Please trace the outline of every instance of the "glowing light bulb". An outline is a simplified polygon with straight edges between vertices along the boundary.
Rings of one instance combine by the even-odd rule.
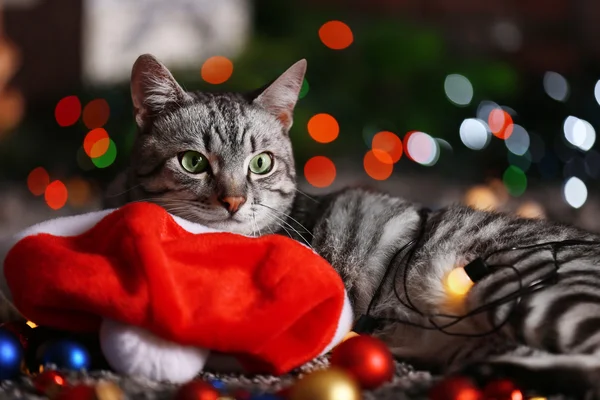
[[[37,323],[36,325],[35,323],[31,321],[27,321],[26,324],[32,328],[36,328],[37,327]]]
[[[450,293],[461,296],[466,294],[474,284],[473,282],[462,267],[460,267],[452,270],[448,275],[446,279],[446,285]]]

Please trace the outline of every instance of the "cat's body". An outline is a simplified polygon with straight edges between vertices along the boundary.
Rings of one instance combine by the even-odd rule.
[[[251,95],[186,93],[180,88],[166,68],[150,56],[142,56],[133,68],[132,91],[136,120],[140,128],[130,167],[108,192],[108,206],[117,206],[129,201],[148,200],[160,204],[173,213],[216,228],[251,235],[274,233],[288,235],[309,245],[330,262],[343,278],[357,316],[364,314],[380,284],[382,291],[373,308],[372,316],[389,319],[376,333],[386,340],[396,355],[432,367],[451,370],[474,361],[483,361],[510,374],[525,377],[529,383],[555,383],[560,390],[581,390],[598,385],[600,378],[600,292],[600,246],[564,250],[558,255],[562,263],[558,282],[546,289],[524,297],[501,330],[478,338],[468,338],[391,321],[397,319],[432,328],[428,318],[406,307],[394,296],[393,283],[406,303],[406,292],[422,314],[463,314],[515,289],[518,283],[512,270],[501,270],[477,283],[464,298],[450,297],[444,283],[445,276],[454,268],[495,250],[521,245],[569,239],[600,240],[595,236],[574,228],[539,220],[525,220],[499,214],[477,211],[460,206],[424,213],[419,205],[370,190],[353,188],[323,196],[311,197],[296,190],[293,157],[288,132],[306,66],[305,62],[299,62],[266,88]],[[549,250],[503,253],[493,260],[497,264],[511,263],[523,272],[523,282],[530,282],[553,268]],[[447,330],[452,333],[485,333],[503,320],[514,303],[468,319]],[[400,249],[417,238],[409,270]],[[400,278],[385,273],[389,271],[409,272],[405,291]],[[440,324],[449,321],[441,317],[434,320]]]

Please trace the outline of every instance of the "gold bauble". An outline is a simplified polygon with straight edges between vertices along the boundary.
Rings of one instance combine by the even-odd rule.
[[[97,384],[95,388],[96,396],[98,400],[124,400],[125,396],[123,392],[120,387],[116,384],[112,382],[108,381],[102,381]]]
[[[358,384],[353,378],[344,371],[338,368],[330,368],[328,369],[316,371],[306,375],[295,384],[290,391],[289,396],[289,400],[359,400],[363,397]]]

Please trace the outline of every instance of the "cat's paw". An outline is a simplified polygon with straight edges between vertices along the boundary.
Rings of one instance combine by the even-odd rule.
[[[522,357],[501,357],[480,362],[470,364],[461,369],[460,374],[471,378],[481,387],[495,380],[502,379],[507,379],[511,381],[528,396],[533,395],[548,396],[561,394],[579,399],[600,400],[600,360],[596,363],[590,363],[589,359],[585,361],[576,356],[556,356],[550,355],[542,359]]]

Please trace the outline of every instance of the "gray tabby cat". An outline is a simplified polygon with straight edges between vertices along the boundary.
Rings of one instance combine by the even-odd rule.
[[[116,181],[107,198],[109,207],[143,199],[155,202],[175,214],[215,228],[250,235],[285,234],[310,245],[333,265],[343,278],[357,316],[364,314],[382,280],[382,291],[370,314],[389,321],[376,329],[398,357],[445,371],[456,371],[469,364],[473,373],[502,372],[529,386],[581,393],[600,387],[600,248],[591,246],[575,247],[558,252],[561,265],[556,283],[523,298],[500,330],[477,338],[456,335],[484,333],[501,323],[513,308],[514,302],[464,320],[441,333],[424,314],[463,314],[504,295],[518,287],[513,270],[506,268],[479,281],[463,299],[450,296],[443,281],[450,271],[492,251],[514,246],[569,239],[600,240],[598,237],[575,228],[541,220],[528,220],[456,206],[424,214],[418,204],[362,188],[351,188],[315,198],[297,194],[292,149],[289,134],[294,109],[306,69],[306,60],[298,61],[270,85],[251,94],[185,92],[167,69],[151,55],[142,55],[133,66],[131,86],[135,116],[139,130],[129,169]],[[553,268],[551,251],[530,250],[499,253],[491,259],[494,264],[514,264],[521,272],[526,283],[534,281]],[[405,290],[398,278],[385,273],[389,265],[403,273],[408,266],[399,251],[406,243],[418,238]],[[406,304],[407,294],[420,313],[402,304],[393,293],[395,284]],[[448,322],[447,317],[433,317],[436,324]],[[398,318],[408,323],[392,322]]]

